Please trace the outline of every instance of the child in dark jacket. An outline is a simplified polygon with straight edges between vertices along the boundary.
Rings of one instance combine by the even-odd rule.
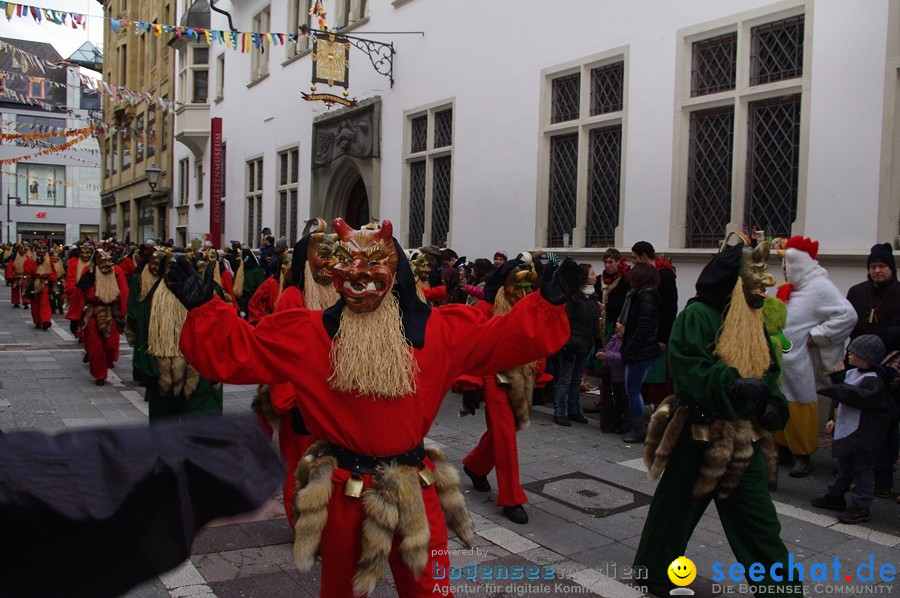
[[[888,394],[879,365],[884,357],[885,347],[880,338],[874,335],[861,335],[853,340],[848,347],[848,362],[854,369],[837,372],[831,376],[836,383],[842,374],[844,380],[818,390],[819,394],[829,397],[838,404],[835,418],[827,423],[826,429],[834,434],[833,452],[837,471],[824,496],[811,499],[812,506],[842,511],[838,518],[842,523],[853,524],[870,520],[869,508],[875,495],[874,464],[888,432],[887,423],[893,420],[897,406]],[[852,481],[855,485],[851,491],[849,504],[845,503],[844,495],[850,488]]]

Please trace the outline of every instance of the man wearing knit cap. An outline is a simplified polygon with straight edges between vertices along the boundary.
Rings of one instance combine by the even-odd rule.
[[[890,351],[899,347],[891,346],[889,328],[900,326],[900,285],[897,284],[896,265],[892,247],[889,243],[880,243],[872,246],[867,262],[867,280],[851,287],[847,294],[847,298],[853,306],[858,316],[857,324],[851,334],[851,339],[866,334],[878,335]],[[895,420],[890,428],[882,453],[875,461],[875,497],[888,498],[892,496],[894,464],[900,451],[900,432]]]
[[[857,323],[851,334],[851,338],[866,334],[875,334],[884,341],[887,327],[900,317],[900,288],[897,284],[896,265],[890,243],[873,245],[867,260],[867,280],[851,287],[847,294],[847,298],[853,306],[858,316]]]
[[[494,267],[498,269],[502,267],[506,262],[508,258],[506,253],[502,251],[497,251],[493,256],[493,261]]]

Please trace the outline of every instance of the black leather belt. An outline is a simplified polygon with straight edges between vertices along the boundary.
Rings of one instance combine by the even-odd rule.
[[[422,468],[426,454],[423,442],[410,451],[392,456],[372,456],[364,455],[334,444],[329,444],[323,454],[336,458],[339,467],[357,474],[374,474],[379,465],[393,463]]]

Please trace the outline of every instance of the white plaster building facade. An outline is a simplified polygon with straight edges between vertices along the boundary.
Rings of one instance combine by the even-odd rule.
[[[865,256],[876,241],[896,243],[900,218],[900,3],[890,0],[849,1],[577,0],[551,4],[535,1],[325,0],[329,26],[347,24],[341,32],[394,45],[392,84],[356,46],[349,51],[349,96],[360,101],[356,108],[330,107],[300,98],[310,87],[312,59],[306,40],[242,54],[220,43],[179,46],[177,98],[186,103],[175,116],[174,199],[176,243],[209,233],[210,118],[222,118],[224,150],[223,245],[234,238],[257,246],[262,226],[294,243],[308,218],[342,216],[351,221],[391,219],[402,245],[446,244],[469,258],[536,248],[552,249],[598,265],[607,246],[628,250],[637,240],[647,240],[676,264],[682,305],[693,293],[694,280],[727,229],[764,228],[774,235],[802,234],[820,240],[820,260],[842,290],[865,277]],[[229,13],[236,30],[287,32],[308,21],[309,0],[220,0],[214,6]],[[210,28],[228,30],[228,18],[212,11]],[[342,93],[319,83],[317,92]],[[208,93],[196,93],[205,80]]]

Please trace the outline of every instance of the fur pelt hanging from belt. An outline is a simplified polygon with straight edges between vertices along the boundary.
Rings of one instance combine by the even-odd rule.
[[[743,419],[732,422],[716,418],[711,424],[693,424],[691,431],[691,441],[708,442],[700,469],[692,489],[693,499],[700,499],[716,491],[716,498],[725,499],[738,486],[748,466],[754,450],[753,443],[759,439],[761,451],[767,459],[769,487],[774,489],[777,478],[777,452],[772,434],[762,429],[753,420]],[[645,442],[643,456],[650,480],[657,478],[661,474],[683,433],[684,425],[689,422],[690,410],[686,405],[678,405],[676,397],[672,394],[663,401],[652,416]]]
[[[175,297],[164,283],[156,287],[151,306],[148,331],[148,353],[156,358],[159,372],[159,387],[162,392],[178,395],[183,392],[186,399],[191,397],[199,382],[199,374],[185,359],[181,353],[178,344],[181,334],[181,330],[187,311]]]
[[[118,316],[118,305],[94,304],[87,304],[83,310],[81,323],[82,329],[86,328],[89,321],[94,318],[96,322],[98,330],[103,338],[108,338],[111,333],[111,324],[114,318]]]
[[[251,410],[256,414],[262,416],[269,425],[274,429],[279,429],[280,425],[280,419],[279,415],[275,413],[271,402],[270,387],[267,383],[258,386],[251,402]]]
[[[530,414],[532,405],[536,364],[530,363],[501,372],[497,377],[499,384],[506,389],[509,402],[515,418],[517,431],[527,428],[530,424]]]
[[[353,582],[354,594],[367,595],[373,591],[388,561],[395,536],[400,538],[399,555],[402,562],[416,576],[421,575],[429,559],[430,534],[418,468],[393,463],[380,466],[372,478],[372,485],[360,499],[366,515],[360,538],[361,552]],[[334,486],[331,477],[338,460],[324,453],[328,443],[318,442],[312,446],[298,464],[295,476],[297,483],[293,506],[296,523],[294,531],[293,558],[298,568],[305,572],[312,567],[328,517],[327,509]],[[425,452],[434,465],[435,489],[448,526],[465,546],[470,547],[473,537],[472,522],[459,487],[459,474],[440,451],[429,447]]]

